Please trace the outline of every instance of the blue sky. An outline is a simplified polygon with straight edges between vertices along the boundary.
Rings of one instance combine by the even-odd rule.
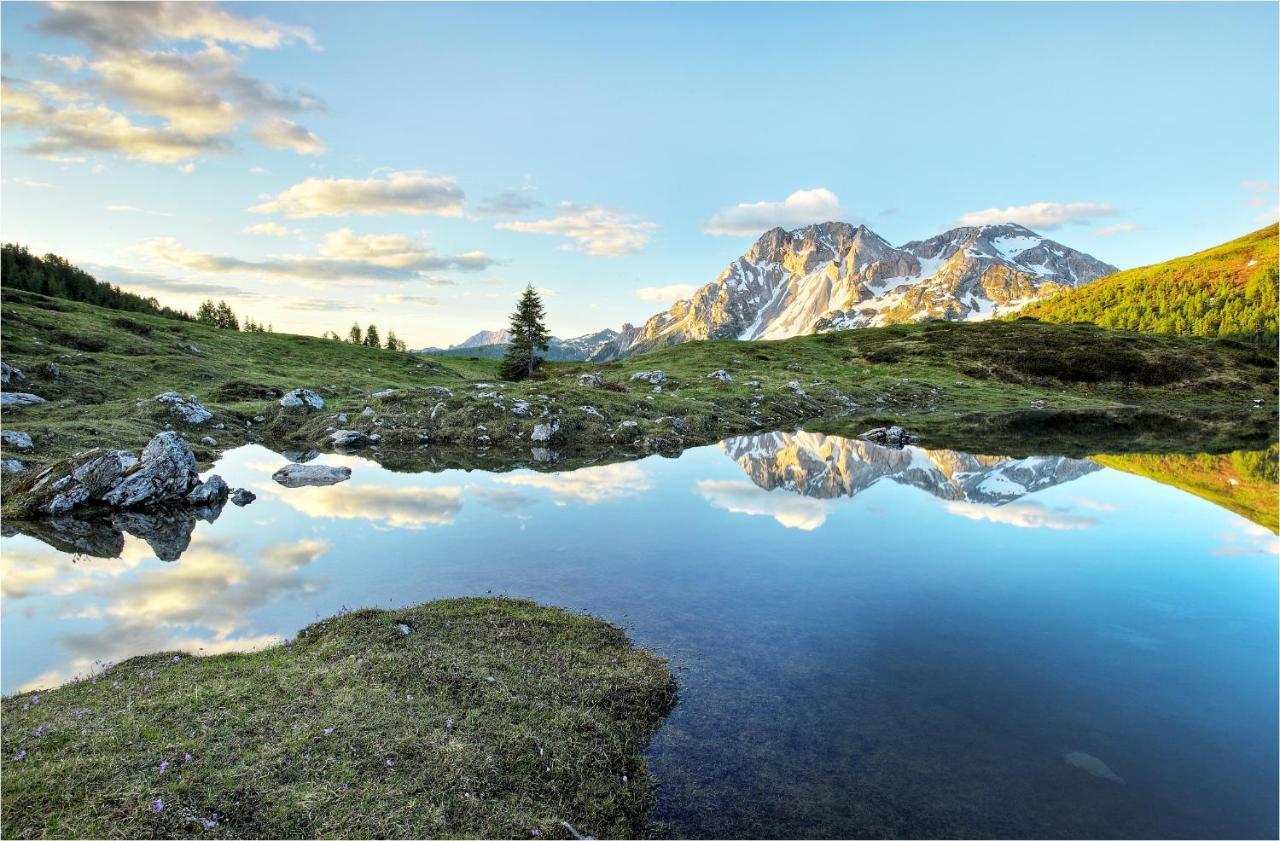
[[[545,290],[552,331],[565,336],[643,319],[668,305],[683,288],[708,282],[765,228],[831,217],[865,223],[895,244],[935,234],[962,221],[1013,219],[1123,268],[1158,261],[1234,238],[1275,218],[1277,198],[1277,8],[1275,4],[879,4],[553,5],[288,4],[77,6],[4,3],[3,239],[68,256],[104,277],[189,309],[210,294],[282,330],[310,333],[373,321],[417,346],[448,343],[504,323],[516,291],[528,282]]]

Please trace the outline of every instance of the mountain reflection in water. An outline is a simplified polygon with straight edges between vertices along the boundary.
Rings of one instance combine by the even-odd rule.
[[[285,458],[258,446],[225,453],[215,472],[259,496],[246,508],[6,524],[3,555],[3,691],[49,686],[108,661],[168,648],[210,653],[274,644],[343,607],[404,605],[459,594],[501,592],[591,612],[624,625],[634,640],[673,659],[681,684],[680,703],[653,742],[650,761],[661,785],[657,816],[675,836],[1275,836],[1276,832],[1276,539],[1271,531],[1181,490],[1085,460],[1052,456],[1010,458],[913,447],[897,450],[819,433],[772,433],[735,438],[670,459],[657,457],[550,472],[527,469],[398,473],[355,457],[321,454],[316,462],[352,467],[351,481],[325,488],[282,488],[269,479]]]

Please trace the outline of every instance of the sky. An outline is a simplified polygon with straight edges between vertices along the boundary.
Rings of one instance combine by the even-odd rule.
[[[99,277],[189,311],[210,296],[279,331],[315,334],[373,322],[417,347],[443,346],[506,323],[517,292],[529,284],[543,291],[551,331],[567,337],[645,319],[716,275],[766,230],[834,219],[866,225],[896,245],[959,225],[1013,220],[1122,268],[1166,260],[1234,238],[1276,220],[1280,110],[1276,3],[731,4],[419,4],[415,3],[47,4],[4,2],[0,238],[66,256]]]

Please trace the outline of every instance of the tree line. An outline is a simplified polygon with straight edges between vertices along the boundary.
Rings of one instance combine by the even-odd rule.
[[[385,343],[381,339],[378,329],[375,324],[370,324],[363,332],[358,323],[353,323],[345,340],[336,331],[326,331],[323,337],[335,341],[343,341],[355,345],[403,352],[408,350],[407,344],[396,336],[395,331],[389,331]]]
[[[191,320],[191,316],[182,311],[163,306],[153,297],[146,297],[125,291],[109,283],[99,281],[87,272],[71,264],[66,258],[50,253],[41,257],[33,254],[24,246],[6,242],[0,248],[0,286],[94,305],[112,309],[142,313],[183,320]]]

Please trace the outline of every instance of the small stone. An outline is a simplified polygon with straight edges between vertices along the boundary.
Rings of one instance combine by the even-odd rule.
[[[369,406],[365,406],[361,413],[362,416],[371,417],[375,414],[375,410]]]
[[[199,439],[199,443],[203,444],[203,445],[212,447],[217,445],[217,440],[210,436],[206,436]]]
[[[350,478],[351,472],[350,467],[292,463],[284,466],[275,472],[272,477],[274,481],[286,487],[292,488],[306,486],[321,486],[337,484]]]
[[[533,442],[547,442],[559,431],[560,425],[558,419],[553,419],[548,423],[536,424],[534,427],[530,437]]]
[[[219,502],[226,499],[230,492],[229,487],[219,475],[213,474],[203,483],[187,494],[186,499],[190,503],[199,505]]]
[[[16,382],[24,381],[26,378],[22,370],[5,362],[0,361],[0,383],[7,385]]]
[[[0,436],[4,446],[13,448],[22,451],[31,451],[34,447],[34,443],[30,435],[25,432],[5,430]]]
[[[240,507],[247,505],[256,499],[256,495],[244,488],[237,488],[230,493],[230,501],[234,504]]]
[[[289,391],[279,399],[279,405],[286,408],[303,408],[309,410],[318,410],[324,408],[324,400],[312,389],[300,388]]]
[[[709,379],[714,379],[721,382],[732,382],[732,377],[728,372],[723,369],[719,369],[708,374],[706,378]]]
[[[600,375],[592,373],[585,373],[578,376],[577,383],[580,387],[597,388],[601,387],[603,381]]]
[[[353,430],[341,430],[333,433],[329,439],[331,445],[337,448],[357,448],[365,446],[371,441],[370,437],[361,431]]]
[[[643,380],[648,382],[653,385],[661,384],[667,380],[667,375],[662,370],[656,370],[652,371],[642,371],[632,374],[630,380]]]
[[[8,458],[0,459],[0,473],[15,473],[24,471],[26,467],[22,462],[16,459]]]

